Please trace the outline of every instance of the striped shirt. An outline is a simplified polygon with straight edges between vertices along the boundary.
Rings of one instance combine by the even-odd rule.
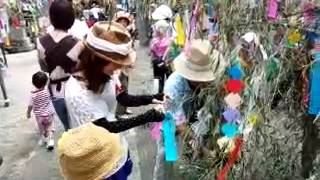
[[[41,116],[49,116],[54,114],[55,112],[48,89],[44,88],[46,89],[40,90],[36,90],[31,92],[31,96],[29,105],[32,106],[34,114],[38,117]]]

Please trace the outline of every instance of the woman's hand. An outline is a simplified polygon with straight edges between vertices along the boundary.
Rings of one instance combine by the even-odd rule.
[[[163,101],[156,99],[152,99],[152,104],[164,104],[164,101]]]
[[[165,95],[164,93],[160,93],[153,96],[154,97],[152,101],[152,104],[164,104],[164,102],[168,99],[170,99],[168,95]]]
[[[149,119],[150,121],[148,122],[161,122],[163,121],[165,117],[163,109],[163,106],[160,106],[160,105],[156,107],[148,111],[147,110],[147,114],[149,114],[150,119]]]

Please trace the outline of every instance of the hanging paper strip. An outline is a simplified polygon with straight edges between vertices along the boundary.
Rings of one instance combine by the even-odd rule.
[[[320,72],[320,62],[319,60],[315,60],[310,69],[309,75],[310,87],[309,98],[309,102],[308,113],[311,115],[318,115],[320,112]]]
[[[194,36],[194,32],[196,31],[197,23],[197,18],[198,16],[200,3],[199,0],[195,0],[197,1],[194,4],[194,8],[191,15],[190,20],[189,28],[188,31],[187,36],[187,40],[184,48],[184,52],[186,52],[189,48],[190,41],[192,40]]]
[[[173,118],[171,114],[166,112],[164,121],[162,122],[163,138],[164,142],[164,146],[165,160],[168,161],[176,161],[177,159],[177,151],[175,139],[175,131],[176,131],[175,127],[175,123]]]
[[[185,34],[183,26],[181,17],[179,16],[181,15],[177,15],[175,19],[175,27],[177,32],[176,43],[177,45],[182,47],[184,45],[185,41]]]
[[[150,133],[151,137],[153,140],[157,140],[160,139],[161,134],[160,130],[161,132],[161,128],[162,124],[161,122],[154,122],[156,123],[152,123],[152,128],[151,126]]]
[[[273,20],[277,19],[278,13],[278,4],[277,0],[269,0],[268,4],[267,17],[272,20]]]

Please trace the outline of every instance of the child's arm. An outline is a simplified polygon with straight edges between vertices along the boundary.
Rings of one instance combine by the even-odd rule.
[[[31,97],[30,98],[29,103],[26,116],[28,120],[30,117],[31,119],[31,112],[33,108],[32,103],[33,105],[33,101]]]
[[[27,118],[27,119],[31,118],[31,115],[32,107],[33,106],[29,105],[27,111],[27,116],[26,114]]]

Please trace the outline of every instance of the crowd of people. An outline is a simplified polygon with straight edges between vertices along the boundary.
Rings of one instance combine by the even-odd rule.
[[[116,13],[112,22],[98,21],[88,25],[86,33],[80,37],[74,36],[71,31],[77,20],[71,2],[64,0],[54,0],[50,6],[49,11],[51,30],[37,39],[37,48],[39,56],[39,63],[42,71],[37,72],[31,77],[34,88],[30,94],[30,101],[26,117],[30,118],[32,110],[40,131],[40,145],[45,144],[48,150],[54,149],[55,145],[53,138],[54,128],[54,114],[56,113],[61,121],[65,131],[60,138],[57,145],[58,156],[62,174],[65,179],[72,180],[92,180],[96,179],[115,180],[125,180],[131,173],[133,164],[130,158],[129,147],[124,136],[120,132],[151,122],[162,122],[165,117],[165,112],[170,114],[174,117],[178,132],[182,133],[186,128],[186,124],[196,121],[196,112],[199,108],[199,104],[191,101],[181,102],[186,95],[194,94],[214,80],[224,67],[222,55],[218,51],[214,50],[210,41],[198,39],[191,42],[189,47],[186,51],[173,55],[170,47],[176,43],[177,36],[173,12],[167,5],[162,5],[153,10],[151,16],[154,21],[151,29],[152,35],[150,46],[151,63],[154,71],[154,78],[159,80],[159,91],[153,95],[132,95],[128,93],[128,87],[129,71],[137,59],[132,36],[135,32],[134,18],[130,13],[122,11]],[[121,116],[130,112],[126,107],[136,107],[155,103],[155,108],[133,117]],[[99,19],[99,13],[94,12],[95,19]],[[182,51],[182,46],[177,45],[178,52]]]

